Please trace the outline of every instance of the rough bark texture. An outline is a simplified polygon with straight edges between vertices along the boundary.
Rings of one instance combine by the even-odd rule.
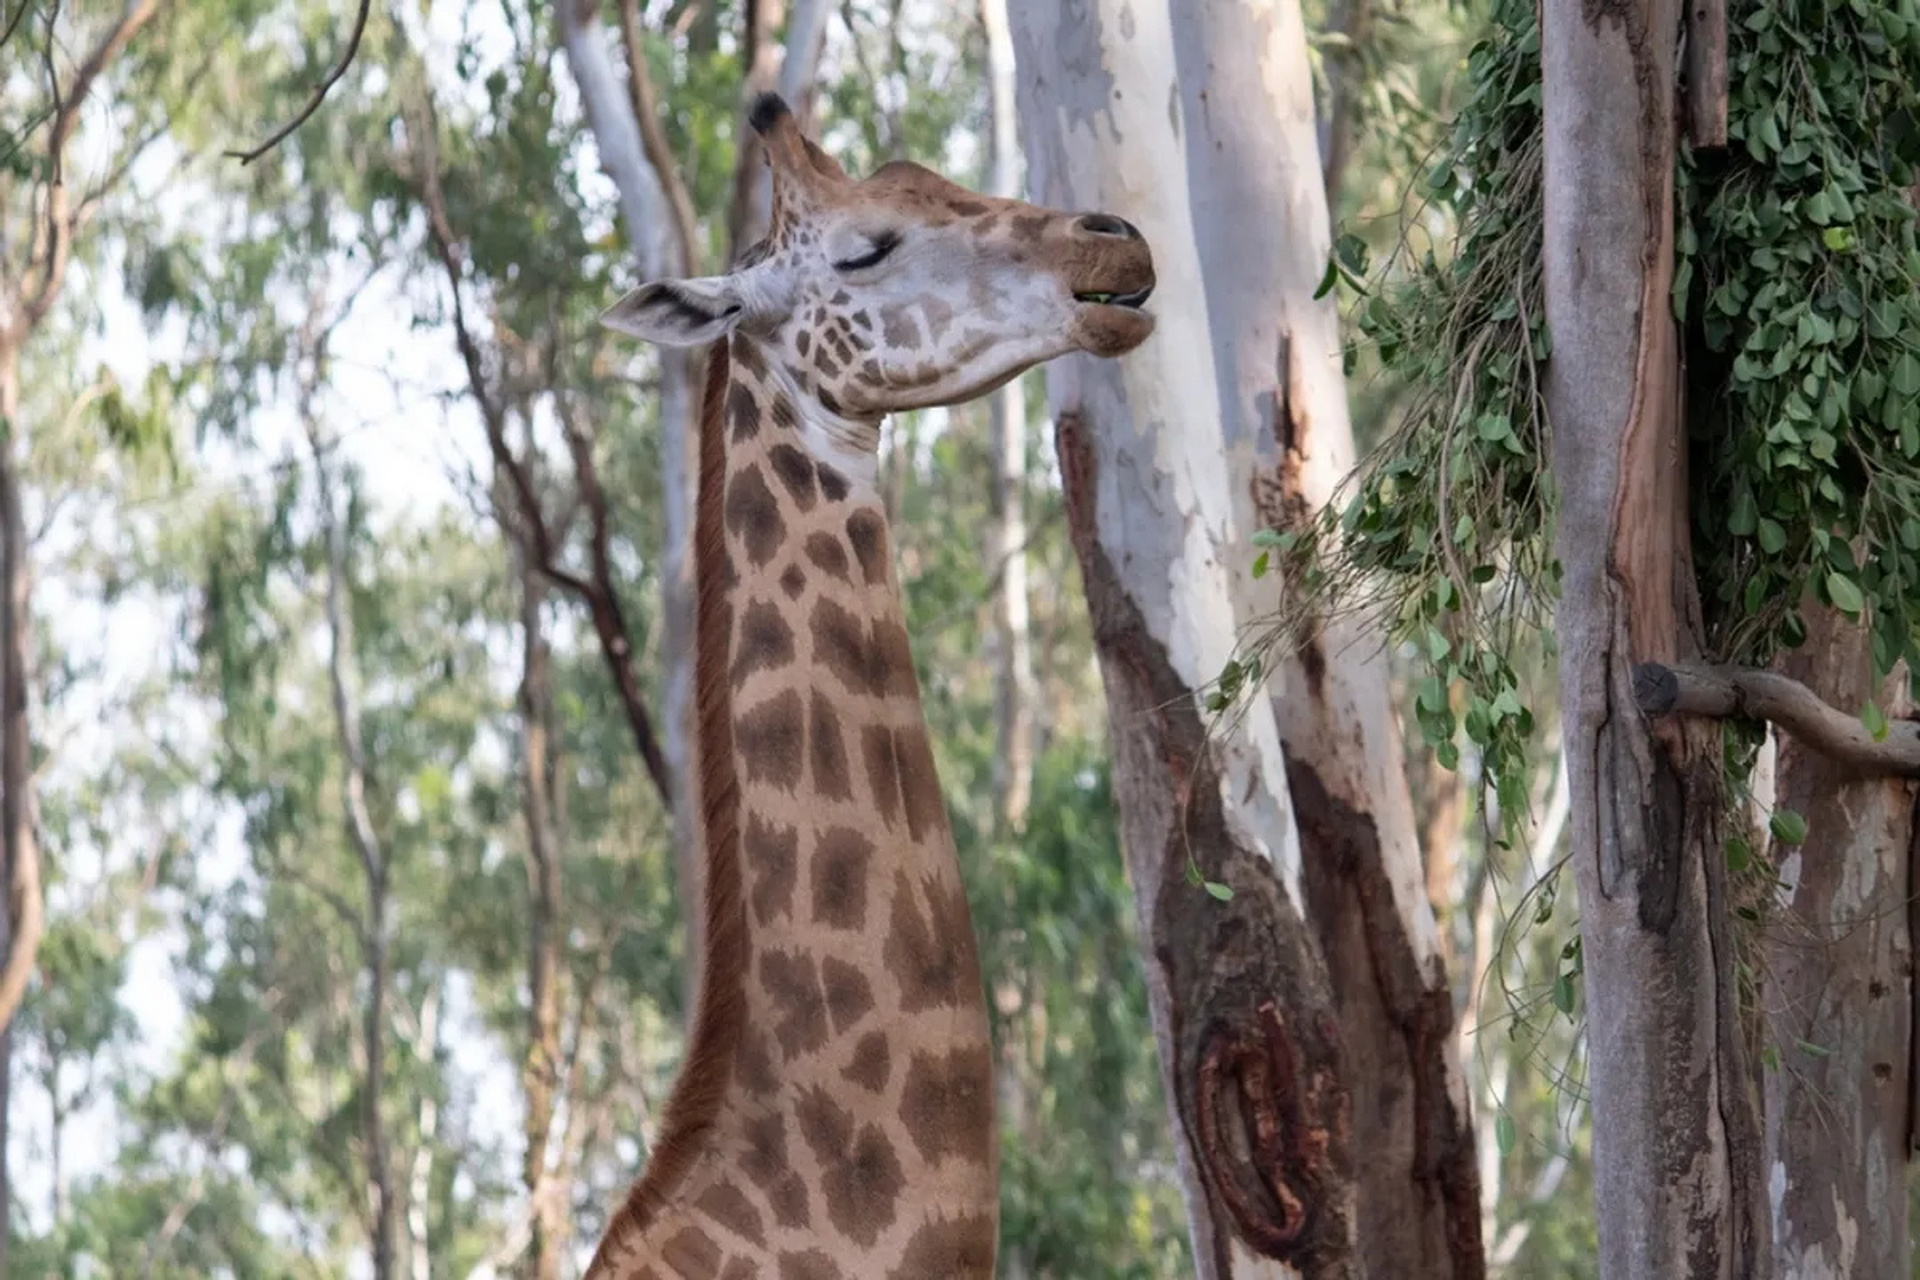
[[[1451,994],[1429,900],[1384,651],[1351,621],[1320,628],[1303,620],[1298,651],[1277,656],[1270,692],[1284,747],[1302,852],[1307,910],[1332,982],[1351,1074],[1355,1148],[1369,1154],[1357,1167],[1357,1225],[1363,1264],[1371,1275],[1477,1276],[1483,1273],[1475,1157],[1464,1084],[1454,1052]],[[1327,504],[1355,463],[1335,302],[1313,297],[1330,255],[1331,236],[1317,142],[1305,29],[1297,0],[1251,0],[1242,4],[1177,6],[1174,34],[1187,136],[1188,186],[1206,291],[1236,528],[1294,527]],[[1240,583],[1235,597],[1269,616],[1296,616],[1274,576]]]
[[[1301,912],[1299,851],[1271,707],[1257,699],[1232,724],[1208,725],[1198,712],[1194,691],[1219,674],[1237,633],[1233,569],[1241,543],[1218,433],[1218,405],[1200,270],[1188,208],[1168,5],[1107,0],[1058,12],[1042,5],[1012,7],[1020,71],[1020,108],[1034,198],[1052,206],[1110,211],[1137,224],[1155,249],[1158,331],[1144,348],[1116,364],[1069,357],[1047,370],[1068,511],[1107,691],[1122,832],[1140,916],[1152,1013],[1201,1278],[1363,1275],[1356,1253],[1347,1067],[1327,978]],[[1226,903],[1205,894],[1189,877],[1192,869],[1234,890]]]
[[[1779,744],[1776,803],[1805,817],[1809,834],[1802,847],[1772,846],[1771,861],[1784,882],[1762,945],[1764,1041],[1778,1056],[1778,1068],[1764,1073],[1765,1163],[1776,1275],[1801,1280],[1911,1276],[1906,1179],[1912,962],[1907,910],[1914,784],[1896,779],[1864,779],[1844,764],[1784,737]],[[1826,609],[1809,609],[1807,643],[1784,660],[1783,669],[1833,705],[1856,708],[1876,699],[1893,714],[1904,713],[1904,672],[1875,689],[1866,631]]]
[[[1687,543],[1685,455],[1675,331],[1669,305],[1679,6],[1672,0],[1634,0],[1628,3],[1550,3],[1543,9],[1546,312],[1555,345],[1547,383],[1560,502],[1559,554],[1565,571],[1557,630],[1572,817],[1570,827],[1582,918],[1601,1275],[1612,1278],[1673,1275],[1746,1280],[1771,1274],[1759,1164],[1759,1130],[1737,999],[1721,845],[1719,728],[1697,722],[1648,722],[1634,702],[1632,665],[1691,658],[1698,610]]]
[[[994,766],[996,821],[1004,832],[1024,830],[1032,792],[1035,684],[1029,621],[1026,509],[1026,402],[1022,380],[1016,377],[989,398],[992,460],[992,527],[988,539],[988,554],[999,575],[994,610],[996,645],[996,754]],[[987,36],[991,123],[988,193],[1011,198],[1020,195],[1014,53],[1007,18],[1007,0],[981,0],[980,14]]]

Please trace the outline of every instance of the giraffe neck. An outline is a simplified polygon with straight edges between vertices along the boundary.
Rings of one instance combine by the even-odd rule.
[[[714,347],[702,425],[695,561],[699,605],[696,676],[707,892],[702,991],[689,1052],[645,1176],[597,1256],[593,1276],[745,1276],[990,1278],[997,1230],[997,1148],[988,1028],[975,941],[925,724],[882,507],[868,472],[842,454],[848,423],[805,406],[749,338]]]

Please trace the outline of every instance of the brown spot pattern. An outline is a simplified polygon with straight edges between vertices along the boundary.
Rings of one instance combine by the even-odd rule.
[[[764,1032],[752,1026],[742,1028],[740,1039],[736,1045],[734,1065],[735,1077],[749,1093],[761,1096],[772,1094],[779,1088],[779,1081],[773,1066],[768,1038]]]
[[[785,431],[791,431],[798,427],[798,416],[791,400],[783,393],[775,393],[771,408],[771,417],[776,426]]]
[[[899,813],[900,793],[897,764],[892,733],[886,726],[868,725],[862,729],[862,754],[869,781],[874,809],[889,826],[894,824]]]
[[[761,953],[759,960],[761,985],[779,1016],[772,1032],[786,1060],[820,1049],[827,1042],[828,1030],[825,1002],[817,967],[812,957],[803,953],[769,949]]]
[[[850,930],[861,928],[866,918],[867,870],[875,849],[872,842],[859,832],[845,827],[831,827],[819,834],[811,862],[813,920],[836,928]]]
[[[909,1013],[962,1003],[965,984],[979,982],[972,947],[961,943],[970,937],[970,922],[964,897],[957,886],[950,889],[931,877],[921,879],[928,910],[923,914],[912,876],[904,868],[896,873],[888,936],[883,948],[883,959],[900,986],[901,1011]]]
[[[811,1217],[808,1189],[789,1163],[785,1120],[779,1112],[772,1112],[749,1118],[745,1127],[747,1149],[741,1164],[742,1171],[765,1194],[778,1224],[789,1228],[805,1226]]]
[[[817,532],[809,535],[805,545],[806,552],[816,566],[838,580],[851,583],[850,564],[846,548],[842,541],[831,534]]]
[[[880,515],[869,509],[862,509],[849,516],[847,523],[848,537],[868,585],[877,585],[885,580],[887,566],[887,545],[885,525]]]
[[[987,1044],[952,1049],[944,1053],[914,1053],[911,1058],[901,1096],[901,1118],[921,1157],[932,1165],[955,1157],[981,1164],[989,1162],[993,1133],[991,1052]]]
[[[733,442],[737,443],[750,439],[758,432],[760,424],[758,407],[752,392],[743,385],[736,383],[730,387],[727,398],[727,413]]]
[[[856,1128],[852,1114],[834,1102],[823,1089],[816,1089],[803,1098],[797,1111],[801,1130],[823,1171],[822,1188],[826,1195],[829,1218],[842,1234],[859,1245],[871,1246],[896,1217],[896,1204],[906,1182],[898,1157],[882,1131],[871,1123]]]
[[[963,1215],[955,1218],[931,1220],[917,1229],[903,1254],[900,1264],[889,1273],[887,1280],[924,1280],[928,1277],[989,1274],[994,1262],[995,1230],[993,1220],[985,1215]]]
[[[884,1092],[890,1077],[890,1048],[883,1032],[876,1031],[865,1034],[856,1045],[852,1060],[841,1075],[850,1082],[876,1093]]]
[[[755,917],[763,926],[778,918],[791,916],[797,873],[798,830],[794,827],[771,821],[758,813],[748,812],[742,839],[743,858],[753,881],[750,895]]]
[[[822,693],[816,689],[811,696],[809,736],[812,765],[812,783],[815,791],[824,798],[845,800],[852,797],[851,780],[846,750],[838,716]]]
[[[740,369],[757,380],[764,378],[767,368],[764,354],[758,343],[746,340],[735,340],[730,346],[730,354],[734,364]]]
[[[737,472],[728,483],[724,513],[727,530],[743,542],[748,556],[755,566],[764,566],[772,559],[785,533],[785,527],[773,494],[758,467],[747,467]]]
[[[782,1252],[779,1261],[779,1280],[847,1280],[836,1264],[824,1251],[814,1249],[803,1252]]]
[[[731,683],[737,691],[756,670],[780,670],[794,661],[795,656],[793,631],[777,607],[768,602],[757,600],[749,603],[739,618]]]
[[[870,983],[858,967],[841,959],[830,957],[822,961],[821,970],[829,1012],[836,1034],[844,1034],[875,1006]]]
[[[814,463],[802,450],[790,444],[781,443],[773,447],[768,454],[770,464],[801,511],[810,511],[817,499]]]
[[[806,583],[805,572],[798,565],[790,565],[782,574],[780,584],[790,600],[797,600],[804,591]]]
[[[748,780],[792,789],[800,780],[804,746],[803,708],[798,690],[789,689],[736,718],[734,726],[735,746]]]
[[[910,835],[916,841],[941,828],[945,820],[944,802],[929,738],[924,727],[915,725],[898,728],[894,735],[902,796]]]
[[[755,1244],[765,1245],[764,1226],[758,1209],[740,1188],[730,1181],[723,1179],[708,1187],[696,1200],[696,1208],[724,1228]]]
[[[846,499],[850,491],[850,485],[845,476],[832,466],[823,462],[816,465],[822,494],[831,502],[840,502]]]
[[[718,1271],[721,1260],[721,1252],[717,1243],[697,1227],[689,1224],[663,1243],[660,1260],[667,1266],[685,1276],[710,1276]]]
[[[850,692],[881,697],[911,691],[911,667],[900,667],[904,630],[897,637],[883,626],[869,632],[860,619],[831,599],[820,599],[813,609],[810,625],[814,660],[832,670]]]

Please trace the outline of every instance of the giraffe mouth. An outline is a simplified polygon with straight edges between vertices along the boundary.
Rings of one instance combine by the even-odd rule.
[[[1141,289],[1125,293],[1091,292],[1078,292],[1073,295],[1074,299],[1079,302],[1097,305],[1108,305],[1137,309],[1144,305],[1153,292],[1153,286],[1150,285]]]

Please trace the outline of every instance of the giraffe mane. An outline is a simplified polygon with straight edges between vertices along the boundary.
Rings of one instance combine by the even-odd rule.
[[[731,570],[725,559],[723,511],[725,474],[724,404],[730,368],[728,339],[711,345],[700,420],[697,495],[693,540],[696,605],[694,692],[703,849],[705,930],[698,999],[686,1059],[663,1113],[657,1140],[641,1176],[606,1231],[604,1241],[645,1230],[679,1189],[705,1148],[705,1139],[722,1107],[746,1014],[745,976],[749,966],[740,854],[739,787],[734,763],[731,695],[727,670],[732,611],[728,593]]]

